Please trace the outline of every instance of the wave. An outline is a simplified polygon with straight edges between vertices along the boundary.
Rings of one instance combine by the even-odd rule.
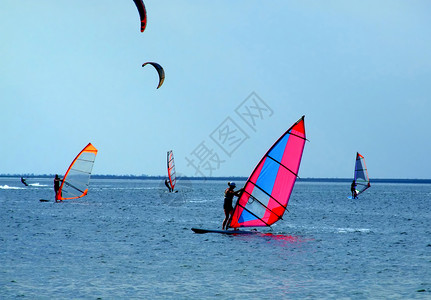
[[[337,228],[337,232],[340,233],[345,233],[360,232],[367,233],[371,232],[371,229],[365,228]]]
[[[30,186],[39,187],[44,187],[49,186],[49,185],[37,183],[36,183],[27,184]]]
[[[96,189],[101,190],[159,190],[159,188],[155,187],[110,187],[104,186],[106,187],[94,187],[95,191]]]
[[[302,230],[308,231],[327,232],[340,234],[359,233],[374,233],[373,229],[367,228],[346,227],[342,227],[322,226],[324,227],[318,226],[298,226],[290,225],[289,228],[298,228]],[[276,227],[274,226],[278,224],[273,224],[275,225],[271,227]]]
[[[16,190],[20,189],[24,189],[26,188],[18,187],[11,186],[5,185],[0,185],[0,189],[12,189]]]

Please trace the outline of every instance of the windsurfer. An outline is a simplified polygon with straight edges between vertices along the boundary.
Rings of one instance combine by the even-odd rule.
[[[55,197],[55,201],[58,202],[59,197],[58,192],[60,187],[60,183],[63,181],[59,178],[58,174],[56,174],[54,180],[54,185]]]
[[[169,183],[167,179],[166,178],[165,183],[166,186],[169,190],[169,192],[172,192],[172,190]]]
[[[352,198],[355,199],[357,198],[356,185],[355,179],[354,181],[353,179],[351,186],[351,188]]]
[[[228,186],[229,186],[225,191],[224,204],[223,206],[225,214],[225,218],[222,225],[222,230],[228,229],[228,225],[230,222],[231,216],[233,212],[233,205],[232,207],[233,197],[235,196],[239,197],[241,192],[242,192],[242,189],[238,190],[239,191],[234,191],[235,186],[237,185],[233,182],[228,182]]]
[[[27,185],[26,181],[22,176],[21,178],[21,182],[26,186],[28,186],[28,183]]]

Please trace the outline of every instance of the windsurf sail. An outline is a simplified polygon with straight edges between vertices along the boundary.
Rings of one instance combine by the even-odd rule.
[[[87,195],[91,173],[98,150],[90,143],[76,156],[76,157],[72,162],[67,171],[62,181],[58,194],[58,200],[63,200],[76,199]]]
[[[366,166],[364,157],[360,154],[357,151],[355,167],[354,178],[356,185],[356,195],[360,194],[370,187],[370,182]]]
[[[169,184],[173,192],[176,182],[176,176],[174,159],[173,152],[172,150],[171,150],[167,152],[167,167],[169,179]]]
[[[294,185],[296,180],[306,139],[304,120],[304,115],[279,138],[263,157],[257,165],[245,184],[243,191],[236,204],[229,227],[233,228],[244,227],[254,227],[269,226],[281,219],[285,211]]]

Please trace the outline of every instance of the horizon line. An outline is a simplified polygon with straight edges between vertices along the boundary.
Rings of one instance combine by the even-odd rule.
[[[148,175],[144,174],[140,175],[126,174],[121,175],[115,174],[95,174],[90,176],[94,179],[163,179],[168,177],[164,175]],[[373,182],[377,183],[382,182],[387,183],[391,182],[398,183],[406,182],[407,183],[431,183],[431,178],[371,178],[370,180],[371,184]],[[197,176],[178,176],[177,179],[202,180],[241,180],[245,181],[249,178],[245,176],[215,176],[211,177]],[[302,177],[297,179],[297,181],[320,181],[343,182],[350,182],[353,178],[335,177]],[[55,174],[36,174],[32,173],[30,174],[0,174],[0,178],[7,178],[5,177],[14,178],[18,178],[22,177],[31,178],[50,178],[55,176]]]

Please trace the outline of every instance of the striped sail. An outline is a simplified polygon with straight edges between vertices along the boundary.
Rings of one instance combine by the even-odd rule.
[[[235,206],[230,225],[231,228],[269,226],[281,219],[285,211],[294,185],[296,180],[301,160],[306,137],[303,117],[299,120],[281,136],[262,158],[246,182],[244,189]]]
[[[364,157],[361,154],[357,153],[356,158],[354,177],[354,178],[356,185],[357,195],[358,195],[363,192],[370,187],[370,181],[369,179]]]
[[[171,150],[167,152],[167,166],[169,181],[170,186],[173,192],[176,183],[176,179],[175,166],[173,152],[172,150]]]
[[[82,197],[86,195],[88,191],[89,183],[92,170],[97,153],[97,150],[90,142],[76,157],[72,162],[67,171],[62,181],[59,191],[58,195],[58,200],[65,200],[74,199]]]

